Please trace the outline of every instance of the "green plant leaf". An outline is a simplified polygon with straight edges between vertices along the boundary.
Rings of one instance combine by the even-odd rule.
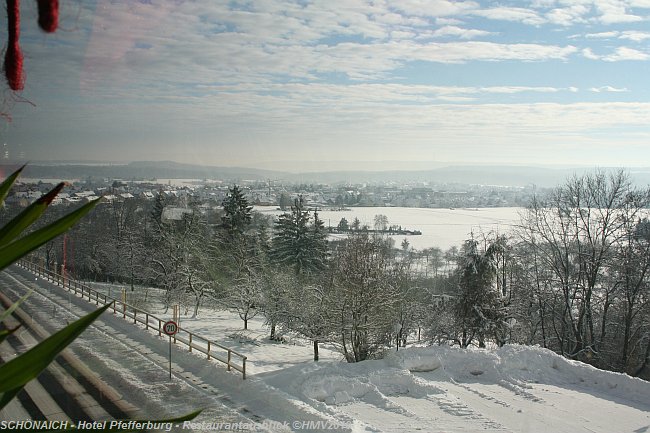
[[[5,329],[0,331],[0,343],[1,343],[10,335],[20,328],[20,325],[12,329]]]
[[[33,293],[33,289],[30,289],[27,294],[26,294],[17,301],[15,302],[8,308],[1,313],[0,314],[0,322],[3,321],[11,315],[19,306],[22,303]],[[0,331],[0,343],[2,343],[7,337],[18,329],[22,325],[18,325],[18,326],[12,329],[7,329]]]
[[[99,198],[86,204],[56,221],[19,239],[14,241],[7,245],[0,247],[0,271],[30,252],[66,231],[93,208],[94,208],[101,199]]]
[[[26,294],[14,303],[0,314],[0,321],[4,320],[12,314],[19,306],[22,303],[33,293],[33,289],[30,289],[27,294]]]
[[[43,213],[56,196],[62,190],[65,185],[64,183],[59,183],[56,187],[38,199],[10,221],[4,227],[0,228],[0,246],[3,246],[21,234],[24,230],[36,221]]]
[[[0,204],[3,203],[9,191],[25,167],[25,164],[4,180],[0,185]]]
[[[76,338],[98,317],[112,304],[108,304],[72,323],[49,337],[28,351],[0,366],[0,402],[0,410],[23,388],[26,383],[35,378],[49,365],[60,352]]]

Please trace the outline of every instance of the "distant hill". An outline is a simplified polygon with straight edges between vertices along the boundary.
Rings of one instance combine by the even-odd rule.
[[[518,186],[535,185],[541,187],[552,187],[563,183],[566,179],[574,174],[578,175],[595,170],[592,168],[549,168],[518,166],[448,166],[430,170],[408,171],[337,171],[295,174],[286,175],[287,179],[296,182],[322,182],[329,183],[346,182],[351,183],[374,182],[396,182],[400,183],[413,182],[428,182],[438,184],[452,183],[509,186]],[[639,185],[650,185],[650,168],[630,171],[633,182]]]
[[[28,178],[50,178],[75,179],[102,178],[132,180],[163,179],[218,179],[235,181],[248,180],[262,180],[281,177],[281,173],[265,170],[249,168],[225,167],[212,167],[178,163],[165,161],[159,162],[138,161],[126,164],[104,165],[70,164],[61,163],[56,165],[29,164],[22,176]]]
[[[233,182],[240,182],[245,180],[262,181],[269,180],[297,183],[361,183],[394,182],[398,183],[417,182],[428,182],[438,184],[452,183],[512,186],[536,185],[542,187],[550,187],[563,183],[570,175],[583,173],[594,170],[589,168],[551,168],[516,166],[488,166],[476,165],[439,167],[431,170],[357,171],[337,171],[296,173],[243,167],[213,167],[179,163],[168,161],[155,162],[147,161],[138,161],[125,164],[117,164],[49,163],[45,164],[35,163],[28,166],[22,176],[30,178],[52,178],[75,179],[100,178],[135,180],[160,179],[212,179]],[[639,185],[650,185],[650,168],[639,168],[629,171],[634,182]],[[0,168],[7,172],[17,165],[4,164]]]

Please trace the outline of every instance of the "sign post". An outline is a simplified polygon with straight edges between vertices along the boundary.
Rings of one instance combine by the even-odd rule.
[[[172,336],[178,332],[178,326],[176,322],[170,320],[166,322],[163,326],[163,331],[169,338],[169,374],[170,380],[172,377],[172,362],[171,358],[172,354]]]

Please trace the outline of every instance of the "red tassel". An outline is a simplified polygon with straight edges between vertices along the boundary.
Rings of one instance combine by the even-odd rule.
[[[8,44],[5,55],[4,71],[9,87],[16,92],[24,89],[23,56],[19,43],[19,27],[20,23],[19,0],[6,0],[7,5],[8,25]]]
[[[50,33],[55,32],[58,26],[59,14],[59,0],[37,0],[38,6],[38,21],[39,25],[43,31]]]

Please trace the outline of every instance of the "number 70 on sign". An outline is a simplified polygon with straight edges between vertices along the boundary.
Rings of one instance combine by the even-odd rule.
[[[178,331],[178,326],[176,322],[172,321],[167,321],[163,326],[163,332],[167,335],[171,336],[177,333]]]

